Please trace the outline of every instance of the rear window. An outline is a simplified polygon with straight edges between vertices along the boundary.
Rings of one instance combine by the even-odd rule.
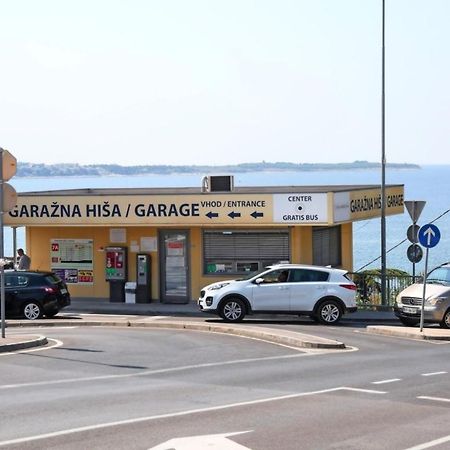
[[[50,283],[51,284],[58,284],[62,281],[60,277],[53,273],[51,274],[49,274],[45,276],[46,281]]]

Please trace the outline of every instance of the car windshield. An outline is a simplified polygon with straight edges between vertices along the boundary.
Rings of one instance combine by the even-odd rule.
[[[450,267],[439,267],[430,272],[427,277],[427,283],[433,284],[450,284]]]

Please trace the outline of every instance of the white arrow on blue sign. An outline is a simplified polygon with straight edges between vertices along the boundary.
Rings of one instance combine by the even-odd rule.
[[[419,229],[418,235],[419,241],[421,245],[427,248],[431,248],[437,245],[439,241],[441,236],[440,231],[438,227],[432,224],[426,224]]]

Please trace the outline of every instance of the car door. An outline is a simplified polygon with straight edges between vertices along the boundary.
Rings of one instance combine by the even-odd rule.
[[[5,273],[5,312],[7,317],[17,316],[20,312],[20,302],[17,298],[18,294],[17,288],[18,288],[18,278],[16,273]]]
[[[269,272],[259,277],[263,281],[254,284],[252,291],[252,309],[255,311],[289,311],[290,307],[290,293],[289,284],[287,281],[283,281],[283,277],[288,277],[289,270],[283,269],[278,269]]]
[[[328,272],[313,269],[301,268],[291,270],[289,282],[290,294],[290,310],[294,312],[297,311],[312,311],[317,301],[325,295],[327,288],[327,281],[329,277]]]

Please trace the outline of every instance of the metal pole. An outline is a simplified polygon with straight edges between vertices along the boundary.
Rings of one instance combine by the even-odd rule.
[[[382,94],[381,92],[382,107],[381,134],[382,140],[381,147],[382,145],[381,166],[382,171],[381,178],[381,305],[387,305],[386,286],[386,204],[385,200],[386,196],[385,173],[386,166],[385,145],[385,0],[382,0]]]
[[[16,266],[17,245],[17,227],[12,227],[13,235],[13,253],[12,258],[13,256],[13,268],[17,267]]]
[[[428,257],[429,249],[427,246],[426,251],[425,264],[425,268],[423,284],[423,291],[421,307],[420,328],[420,332],[424,331],[423,330],[424,320],[424,308],[426,293],[426,287],[428,268]]]
[[[4,185],[3,178],[3,148],[0,148],[0,259],[4,260],[4,241],[3,218],[3,189]],[[6,325],[5,316],[6,312],[5,303],[5,296],[4,273],[4,268],[3,264],[0,264],[0,303],[1,325],[1,334],[2,338],[5,338],[5,331]]]

